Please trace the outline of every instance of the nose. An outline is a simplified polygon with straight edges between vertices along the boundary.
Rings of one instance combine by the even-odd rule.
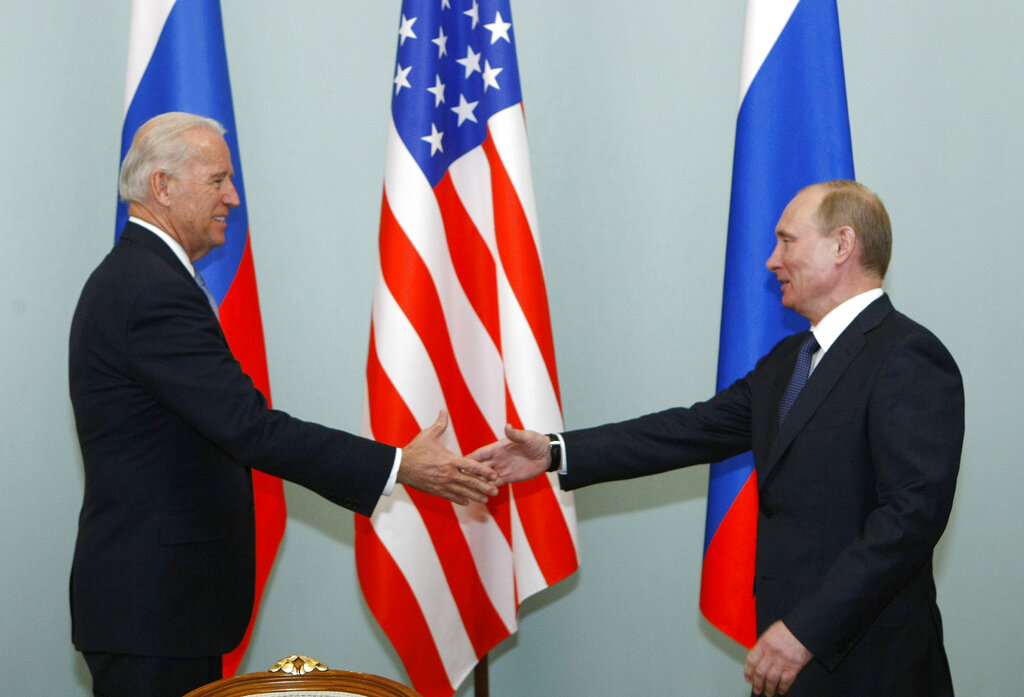
[[[230,207],[236,207],[240,205],[240,198],[236,188],[230,178],[227,182],[227,187],[223,193],[223,202]]]
[[[765,266],[769,271],[774,272],[780,268],[779,255],[779,244],[777,243],[772,253],[766,261]]]

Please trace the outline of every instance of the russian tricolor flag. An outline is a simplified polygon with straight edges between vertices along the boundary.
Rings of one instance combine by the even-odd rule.
[[[851,143],[836,0],[748,0],[742,65],[740,105],[737,124],[723,297],[717,389],[723,389],[755,367],[756,361],[787,335],[807,328],[807,321],[781,305],[780,290],[764,265],[775,244],[774,227],[787,203],[802,187],[828,179],[854,179]],[[705,617],[723,632],[749,648],[756,642],[754,578],[758,491],[751,453],[711,466],[700,605]]]
[[[227,130],[224,137],[230,149],[235,175],[233,180],[242,204],[230,212],[225,244],[196,262],[218,305],[221,325],[236,359],[270,403],[270,390],[256,282],[250,245],[246,201],[232,101],[219,0],[133,0],[121,156],[122,161],[138,128],[153,116],[170,111],[183,111],[217,119]],[[281,480],[253,471],[253,480],[257,531],[257,573],[253,620],[283,532],[286,516]],[[237,669],[249,641],[252,621],[239,648],[224,657],[224,676],[231,676]],[[127,204],[118,203],[115,236],[119,236],[128,216]]]

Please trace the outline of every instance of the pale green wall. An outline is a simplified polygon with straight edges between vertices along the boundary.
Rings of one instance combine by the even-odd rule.
[[[579,427],[706,398],[713,388],[744,1],[512,0],[566,420]],[[898,306],[941,336],[963,369],[969,406],[963,469],[952,520],[937,553],[937,579],[958,695],[1020,695],[1024,546],[1020,513],[1021,361],[1021,193],[1024,5],[1017,0],[924,1],[840,0],[856,170],[888,202],[897,235],[888,288]],[[66,583],[83,483],[66,387],[66,336],[80,285],[111,244],[129,13],[129,1],[0,0],[0,398],[0,532],[0,651],[5,695],[87,695],[88,674],[70,643]],[[275,405],[301,416],[352,430],[359,428],[391,77],[399,13],[398,0],[224,0],[224,17]],[[595,488],[577,494],[584,567],[574,578],[526,604],[520,633],[492,653],[491,686],[494,697],[671,694],[697,696],[745,695],[741,652],[699,618],[697,604],[707,468]],[[289,652],[308,652],[330,665],[405,678],[400,665],[360,599],[354,571],[352,515],[291,486],[289,527],[244,671],[261,670]]]

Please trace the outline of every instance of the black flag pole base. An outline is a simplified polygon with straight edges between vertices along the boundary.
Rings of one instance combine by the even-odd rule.
[[[474,669],[474,697],[489,697],[488,672],[488,658],[489,654],[485,654],[478,662]]]

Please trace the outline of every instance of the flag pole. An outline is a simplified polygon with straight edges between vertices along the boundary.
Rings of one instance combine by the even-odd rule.
[[[489,697],[489,654],[484,654],[474,668],[474,697]]]

